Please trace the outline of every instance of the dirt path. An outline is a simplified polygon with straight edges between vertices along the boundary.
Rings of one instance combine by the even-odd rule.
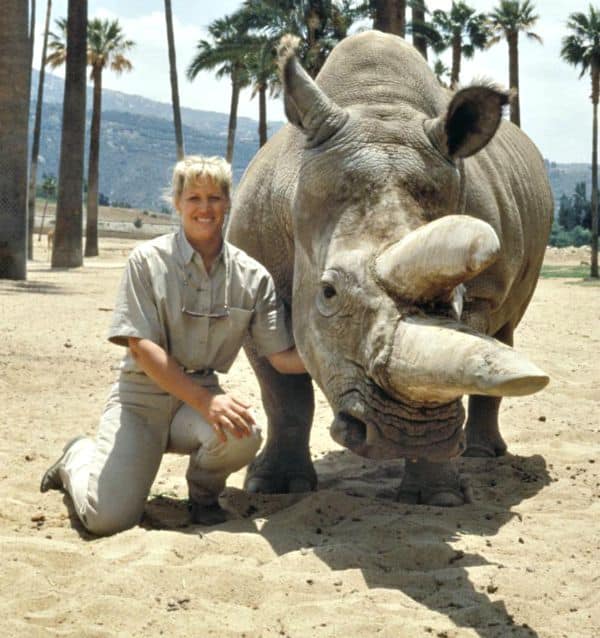
[[[184,504],[186,459],[166,456],[151,495],[143,525],[109,539],[91,539],[70,517],[60,492],[38,493],[39,477],[69,437],[81,432],[92,433],[122,352],[104,340],[122,266],[134,241],[101,240],[102,257],[87,260],[84,269],[51,271],[41,242],[26,283],[0,281],[0,393],[3,409],[0,424],[0,636],[29,638],[52,636],[94,637],[167,636],[267,637],[476,636],[594,637],[600,635],[600,362],[600,288],[564,279],[542,279],[515,344],[551,375],[552,384],[540,395],[504,401],[501,418],[511,454],[497,461],[465,459],[461,463],[475,489],[475,504],[451,510],[399,504],[391,498],[403,472],[401,463],[374,463],[342,451],[329,437],[330,411],[320,395],[311,446],[322,485],[317,493],[293,497],[252,497],[241,491],[242,473],[231,478],[223,503],[238,516],[218,529],[187,526]],[[226,379],[226,386],[260,406],[258,386],[242,355]],[[553,264],[580,263],[580,253],[548,255]]]

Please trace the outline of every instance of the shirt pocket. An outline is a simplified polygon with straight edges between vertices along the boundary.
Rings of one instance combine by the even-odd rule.
[[[230,313],[228,318],[226,321],[228,325],[228,339],[242,343],[248,333],[254,313],[254,311],[240,308],[230,308]]]

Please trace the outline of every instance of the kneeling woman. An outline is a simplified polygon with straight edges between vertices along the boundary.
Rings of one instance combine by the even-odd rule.
[[[173,202],[182,220],[179,231],[144,243],[131,253],[122,280],[109,333],[110,342],[127,347],[119,378],[110,392],[95,441],[81,436],[68,443],[59,459],[42,477],[41,490],[64,489],[70,494],[79,518],[90,532],[106,536],[138,524],[164,451],[190,455],[187,477],[192,522],[209,525],[227,519],[217,500],[228,475],[250,463],[260,446],[261,436],[247,401],[225,393],[219,386],[216,372],[227,372],[248,335],[255,347],[281,373],[305,373],[285,320],[284,307],[276,295],[272,278],[263,266],[223,239],[223,224],[230,205],[231,169],[224,159],[189,156],[176,164],[173,176]]]

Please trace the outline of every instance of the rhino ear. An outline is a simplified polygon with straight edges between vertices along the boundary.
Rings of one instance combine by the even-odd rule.
[[[446,156],[452,159],[469,157],[483,148],[492,138],[496,132],[502,119],[503,108],[509,101],[511,95],[492,86],[469,86],[457,92],[452,99],[445,115],[425,122],[425,129],[433,144]]]
[[[328,139],[343,127],[348,118],[347,112],[332,101],[328,97],[317,85],[301,66],[295,54],[300,39],[290,34],[282,37],[278,47],[278,61],[284,93],[285,112],[289,121],[303,132],[310,146],[316,146]]]

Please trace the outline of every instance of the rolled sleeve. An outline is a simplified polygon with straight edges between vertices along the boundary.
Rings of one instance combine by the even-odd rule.
[[[267,273],[261,282],[255,307],[255,311],[250,329],[250,335],[260,356],[268,356],[275,353],[284,351],[294,346],[294,341],[287,312],[283,303],[277,295],[273,281]]]
[[[120,285],[116,303],[108,336],[109,341],[118,345],[128,346],[128,337],[148,339],[160,345],[160,338],[161,334],[159,316],[151,282],[146,264],[142,256],[137,253],[133,253],[128,260]]]

